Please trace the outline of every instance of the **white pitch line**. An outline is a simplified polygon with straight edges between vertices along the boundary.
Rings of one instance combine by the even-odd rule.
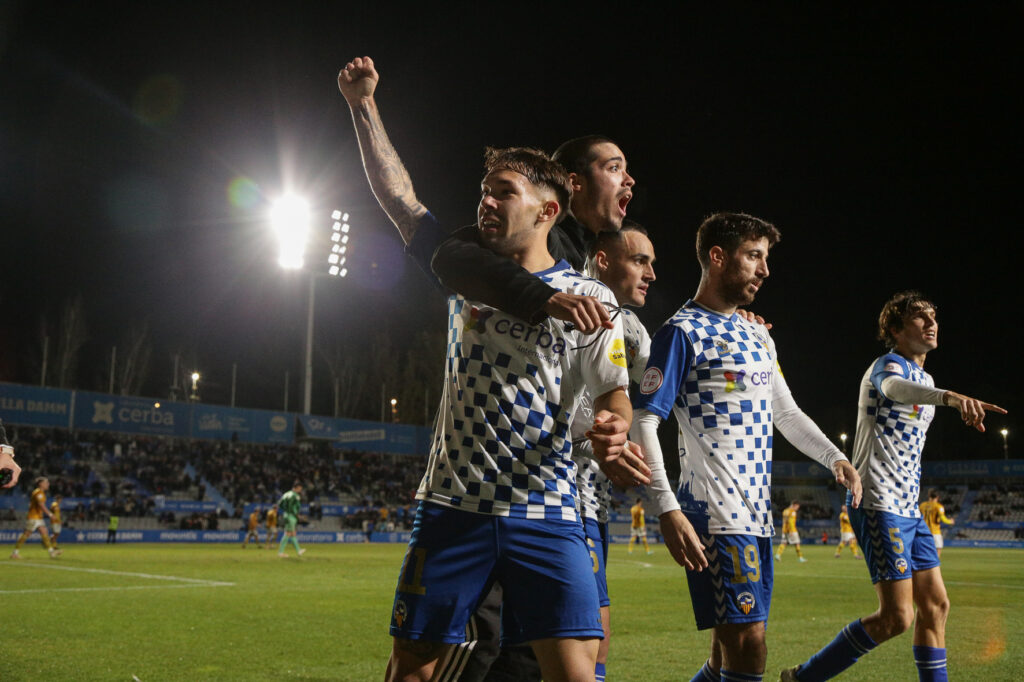
[[[627,560],[628,563],[632,563],[640,566],[646,568],[653,568],[654,565],[652,564],[636,560]]]
[[[62,588],[40,589],[8,590],[0,590],[0,595],[37,593],[70,592],[109,591],[134,590],[161,589],[189,588],[206,587],[225,585],[233,585],[233,583],[215,583],[210,585],[202,584],[155,585],[127,586],[92,587],[84,588]]]
[[[1,564],[12,567],[20,566],[69,571],[111,575],[125,577],[135,577],[154,580],[162,580],[189,583],[195,586],[235,586],[233,582],[216,581],[183,577],[134,572],[116,571],[104,569],[87,568],[68,566],[50,563],[18,562],[8,562]],[[126,589],[124,586],[115,588],[59,588],[62,589]]]

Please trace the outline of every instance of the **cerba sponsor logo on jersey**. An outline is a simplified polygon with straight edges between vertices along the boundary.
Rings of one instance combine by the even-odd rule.
[[[493,320],[495,310],[473,306],[470,311],[469,319],[464,324],[464,331],[474,331],[479,334],[490,333],[509,336],[513,339],[527,343],[531,343],[541,350],[564,356],[566,348],[566,342],[564,338],[553,334],[542,325],[531,325],[523,321],[500,316]],[[621,340],[617,340],[619,345],[617,351],[621,358],[621,365],[625,367],[624,352]],[[614,342],[609,350],[609,358],[616,351]]]
[[[755,386],[770,386],[774,370],[774,366],[773,369],[750,372],[743,370],[732,371],[727,370],[723,373],[726,380],[726,384],[725,388],[726,392],[743,391],[747,389],[747,382]]]

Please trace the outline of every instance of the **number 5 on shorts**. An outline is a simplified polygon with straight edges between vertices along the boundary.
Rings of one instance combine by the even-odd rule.
[[[889,528],[888,531],[890,540],[892,543],[892,548],[895,553],[902,554],[904,550],[904,544],[902,539],[900,536],[900,530],[897,528]]]

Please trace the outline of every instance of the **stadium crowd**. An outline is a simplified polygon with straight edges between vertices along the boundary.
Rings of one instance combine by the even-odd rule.
[[[185,529],[217,530],[221,518],[241,518],[245,504],[272,505],[294,480],[302,480],[310,518],[323,518],[323,504],[340,503],[361,508],[341,521],[344,527],[362,529],[366,520],[382,528],[389,524],[403,529],[409,518],[408,508],[422,473],[420,462],[389,454],[332,449],[327,443],[298,446],[248,444],[233,442],[189,440],[158,436],[144,437],[58,429],[12,428],[13,442],[25,472],[16,486],[25,496],[33,489],[35,476],[47,476],[51,482],[50,494],[78,500],[65,516],[68,522],[103,520],[113,514],[123,517],[157,516],[161,522]],[[182,516],[156,508],[159,497],[210,501],[222,497],[229,505],[215,513],[194,513]]]

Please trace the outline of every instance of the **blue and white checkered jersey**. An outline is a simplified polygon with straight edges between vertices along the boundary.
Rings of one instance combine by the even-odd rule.
[[[584,394],[570,429],[573,445],[573,456],[578,468],[576,482],[579,493],[582,516],[604,523],[609,521],[608,511],[611,499],[611,484],[594,458],[592,446],[585,433],[593,424],[593,410],[591,397],[588,389]],[[646,329],[633,312],[623,308],[618,313],[622,320],[630,387],[630,392],[634,393],[643,375],[650,352],[650,337]]]
[[[860,385],[857,426],[852,462],[861,477],[863,488],[862,507],[885,511],[909,518],[919,518],[918,500],[920,489],[921,459],[927,430],[935,416],[935,406],[897,403],[886,397],[881,388],[882,381],[891,376],[910,381],[930,388],[935,385],[932,377],[913,361],[891,352],[876,359],[864,374]]]
[[[697,531],[706,534],[746,534],[764,537],[773,535],[770,495],[774,400],[790,394],[779,369],[774,343],[764,326],[748,322],[736,314],[723,315],[689,301],[657,331],[652,340],[651,355],[637,395],[633,399],[634,409],[646,409],[664,419],[673,411],[679,425],[680,480],[677,496],[682,511],[687,514]]]
[[[426,473],[417,492],[417,499],[474,512],[521,518],[578,520],[577,494],[569,428],[585,385],[597,396],[628,384],[622,325],[617,320],[614,329],[587,336],[552,317],[535,326],[496,309],[455,295],[449,299],[449,330],[445,385]],[[579,295],[589,295],[612,304],[613,296],[604,285],[573,270],[565,261],[559,261],[553,268],[534,274],[558,290]]]

